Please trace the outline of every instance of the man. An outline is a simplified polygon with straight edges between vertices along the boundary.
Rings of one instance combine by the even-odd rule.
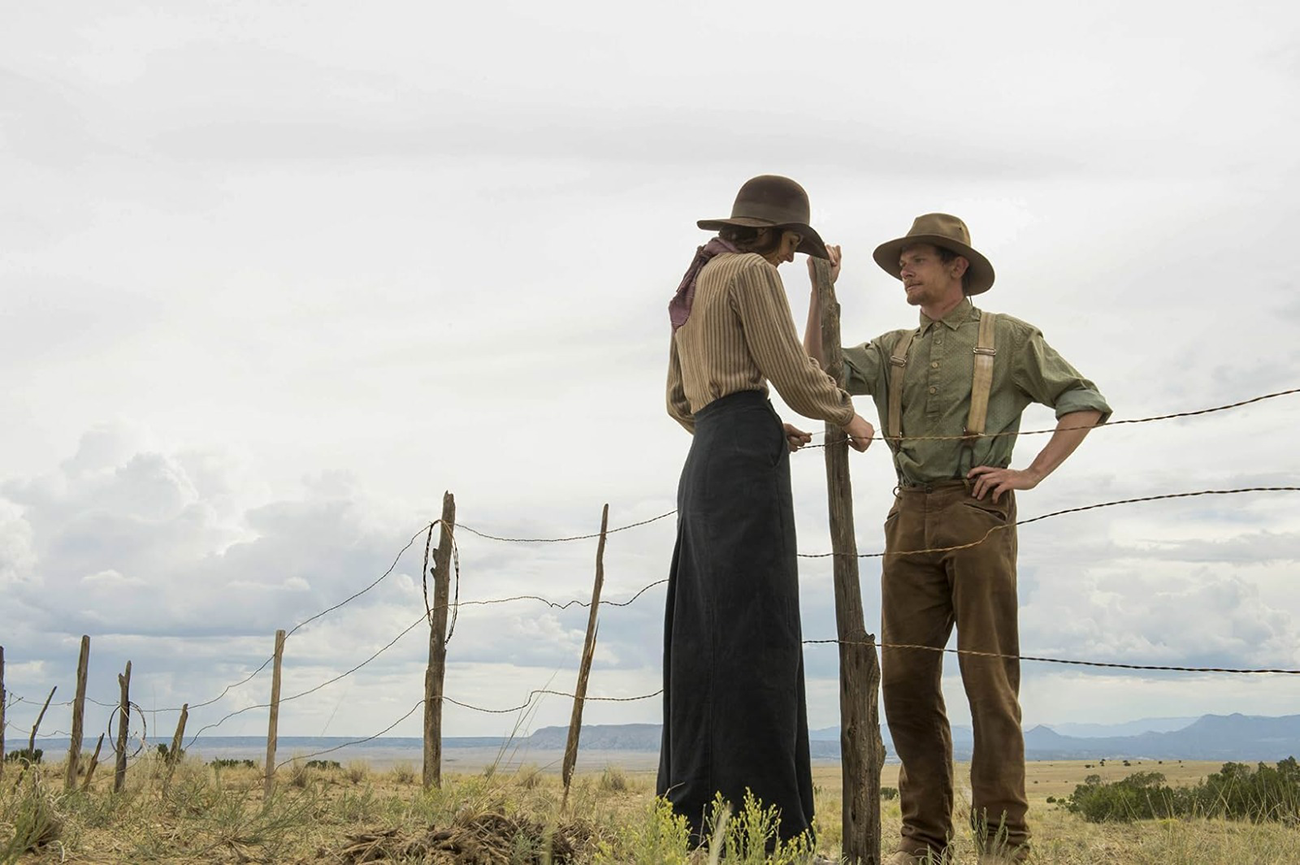
[[[941,691],[943,649],[956,626],[960,668],[975,731],[971,770],[972,826],[985,863],[1022,861],[1028,850],[1019,685],[1015,490],[1032,490],[1075,450],[1090,428],[1108,418],[1111,410],[1097,389],[1049,346],[1036,328],[1014,318],[980,311],[968,299],[994,285],[994,269],[971,245],[966,224],[946,213],[918,216],[907,235],[879,246],[872,257],[884,270],[902,282],[909,304],[921,308],[919,328],[891,331],[868,343],[844,349],[846,390],[874,397],[899,478],[895,502],[885,521],[886,545],[882,577],[882,687],[887,721],[900,761],[901,840],[887,865],[940,861],[951,839],[954,792],[951,738]],[[1033,401],[1055,408],[1059,424],[1047,443],[1026,469],[1009,468],[1023,410]],[[820,362],[820,305],[813,291],[805,349]],[[831,247],[833,277],[838,274],[838,249]]]

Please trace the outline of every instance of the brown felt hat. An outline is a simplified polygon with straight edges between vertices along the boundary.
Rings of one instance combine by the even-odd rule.
[[[798,232],[803,238],[797,251],[822,259],[829,259],[824,243],[816,231],[809,226],[810,208],[807,192],[797,183],[786,177],[774,175],[761,175],[748,180],[740,189],[735,200],[730,218],[697,221],[699,229],[718,230],[727,225],[756,228],[777,227]]]
[[[893,277],[901,279],[899,259],[903,249],[914,244],[926,243],[947,249],[967,259],[969,263],[968,295],[980,294],[992,288],[995,278],[994,270],[988,259],[971,247],[969,230],[964,222],[955,216],[939,213],[931,213],[917,217],[906,236],[883,243],[874,250],[873,257],[877,264]]]

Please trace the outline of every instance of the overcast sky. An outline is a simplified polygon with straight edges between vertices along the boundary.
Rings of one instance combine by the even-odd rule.
[[[120,666],[133,660],[133,699],[149,710],[209,701],[268,657],[276,628],[289,628],[375,581],[453,490],[464,525],[507,537],[559,537],[596,531],[604,502],[616,527],[670,511],[689,438],[664,412],[668,301],[703,234],[694,221],[728,214],[737,187],[755,173],[786,173],[810,191],[815,228],[846,255],[838,290],[849,343],[916,322],[898,284],[872,264],[869,252],[927,211],[959,214],[999,275],[979,306],[1026,319],[1104,391],[1120,420],[1198,409],[1300,386],[1300,301],[1292,254],[1300,220],[1300,16],[1292,3],[940,3],[928,5],[752,2],[176,3],[0,3],[0,628],[9,693],[39,703],[51,687],[71,698],[79,636],[92,636],[91,697],[115,701]],[[1029,655],[1138,664],[1300,668],[1300,494],[1280,492],[1162,501],[1057,517],[1021,529],[1022,650]],[[1104,501],[1207,489],[1300,485],[1300,397],[1286,397],[1204,417],[1101,429],[1045,484],[1020,496],[1021,518]],[[1025,723],[1106,722],[1208,713],[1289,714],[1300,704],[1300,677],[1148,674],[1025,663]],[[448,652],[447,695],[485,708],[519,706],[532,688],[572,689],[587,613],[525,602],[463,608]],[[301,693],[361,663],[421,617],[422,534],[385,582],[289,638],[283,694]],[[428,630],[419,625],[361,671],[282,707],[281,734],[367,736],[392,724],[421,699]],[[537,594],[560,601],[590,596],[596,543],[504,544],[460,533],[462,600]],[[603,614],[590,694],[629,697],[658,689],[663,587]],[[675,530],[671,517],[609,538],[605,598],[620,601],[667,574]],[[860,550],[879,552],[893,481],[887,447],[851,455]],[[829,551],[822,451],[793,456],[800,550]],[[801,560],[805,638],[835,636],[829,560]],[[836,648],[807,647],[811,726],[838,723]],[[193,715],[191,731],[269,696],[266,671]],[[519,719],[446,707],[447,735],[505,734]],[[587,705],[589,723],[658,720],[659,701]],[[781,271],[801,331],[809,288],[802,257]],[[569,701],[548,696],[522,722],[523,729],[568,722]],[[868,631],[878,631],[878,559],[861,562]],[[212,734],[264,734],[266,711],[227,719]],[[953,658],[946,684],[953,721],[969,722]],[[12,705],[10,742],[29,729],[39,706]],[[1045,438],[1023,438],[1014,464],[1026,466]],[[1025,428],[1051,426],[1050,411],[1033,409]],[[420,735],[418,711],[391,734]],[[170,731],[176,714],[158,711],[150,723]],[[62,707],[41,728],[69,729]]]

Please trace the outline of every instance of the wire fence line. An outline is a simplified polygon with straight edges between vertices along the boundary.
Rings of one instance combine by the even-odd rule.
[[[1089,430],[1127,425],[1141,424],[1208,415],[1290,395],[1300,394],[1300,387],[1265,394],[1228,404],[1206,408],[1139,418],[1110,420],[1100,426],[1088,425],[1030,430],[1011,430],[971,435],[918,435],[878,436],[892,442],[937,441],[957,441],[1014,436],[1046,435],[1061,431]],[[837,438],[818,445],[806,445],[805,448],[819,448],[846,441],[848,438]],[[826,431],[817,431],[812,435],[825,435]]]
[[[1118,669],[1136,671],[1158,671],[1252,675],[1272,674],[1283,675],[1300,675],[1300,669],[1274,668],[1238,668],[1181,666],[1092,661],[1041,656],[991,652],[968,649],[941,647],[920,644],[888,643],[832,639],[811,639],[802,641],[804,645],[857,645],[874,647],[879,650],[889,649],[918,650],[965,656],[1055,664]]]
[[[399,551],[386,571],[359,591],[296,624],[286,635],[286,639],[304,627],[366,595],[390,576],[421,534],[426,534],[425,557],[422,572],[425,612],[378,651],[346,671],[304,691],[280,699],[281,703],[303,698],[358,672],[394,646],[423,621],[430,621],[438,606],[429,604],[427,581],[433,530],[441,526],[451,536],[456,583],[455,596],[445,605],[452,610],[451,628],[446,638],[449,642],[460,606],[484,606],[531,600],[562,610],[575,606],[590,607],[590,602],[577,599],[561,602],[532,594],[464,601],[460,599],[460,563],[455,541],[456,528],[487,540],[506,543],[543,544],[589,540],[601,537],[602,532],[555,537],[509,537],[491,534],[466,525],[452,526],[437,520],[421,527]],[[1124,670],[1253,675],[1265,674],[1300,675],[1300,670],[1277,668],[1232,668],[1120,663],[1029,655],[1014,655],[909,644],[867,643],[879,649],[921,650],[1033,662]],[[1182,498],[1300,491],[1298,486],[1258,486],[1163,494],[1108,501],[1054,511],[990,529],[982,538],[960,545],[919,550],[889,551],[889,555],[916,555],[964,549],[985,542],[995,531],[1095,509]],[[1215,407],[1142,418],[1111,421],[1105,426],[1145,423],[1202,416],[1299,393],[1298,387]],[[487,714],[510,714],[528,709],[542,694],[574,698],[573,694],[544,688],[531,690],[523,704],[499,709],[480,706],[443,695],[439,699],[466,709]],[[207,707],[221,700],[232,690],[250,682],[274,660],[274,654],[244,678],[227,686],[214,698],[188,706],[191,710]],[[192,746],[202,734],[245,712],[270,707],[270,703],[245,706],[204,727],[189,739]],[[421,699],[411,710],[383,730],[367,738],[328,749],[324,753],[375,739],[390,731],[428,701]],[[655,523],[676,514],[674,510],[605,531],[606,536]],[[603,606],[627,607],[653,588],[669,582],[662,578],[643,587],[625,601],[603,601]],[[630,702],[655,698],[663,691],[631,697],[585,697],[591,702]],[[1051,434],[1055,429],[992,433],[985,436]],[[120,713],[118,704],[87,698],[88,702],[113,710],[110,720]],[[852,640],[805,640],[804,645],[853,644]],[[964,436],[903,436],[903,440],[960,439]],[[132,702],[131,707],[143,716],[143,712],[179,712],[181,707],[146,710]],[[8,705],[44,705],[12,694]],[[836,553],[799,553],[801,558],[826,558]],[[885,552],[857,554],[859,558],[884,557]],[[63,707],[72,705],[72,700],[48,704]],[[6,719],[5,728],[18,729],[14,722]],[[54,738],[65,730],[39,739]]]
[[[1163,500],[1208,496],[1232,495],[1259,492],[1289,492],[1300,491],[1300,486],[1271,486],[1267,487],[1252,487],[1165,494],[1117,500],[1064,509],[1022,520],[992,527],[979,539],[963,544],[914,550],[890,551],[856,554],[857,558],[882,558],[888,555],[924,555],[962,550],[980,545],[996,532],[1059,516],[1104,508]],[[853,555],[855,554],[815,553],[798,553],[801,558],[825,558],[837,555]]]
[[[967,544],[891,553],[899,555],[912,555],[943,552],[979,545],[998,530],[1088,510],[1169,499],[1240,494],[1258,492],[1300,492],[1300,487],[1283,486],[1204,490],[1124,499],[1059,510],[992,528],[981,538]],[[1274,669],[1249,670],[1112,663],[1026,655],[1018,655],[1019,660],[1048,663],[1136,670],[1155,670],[1197,672],[1245,673],[1268,672],[1294,675],[1297,671]],[[432,608],[426,606],[426,611],[385,645],[364,660],[340,674],[301,692],[280,699],[282,703],[305,697],[358,672],[394,646],[421,623],[428,620]],[[525,594],[510,597],[448,602],[448,606],[494,605],[529,600],[536,601],[560,610],[576,606],[587,608],[591,602],[579,599],[560,602],[538,595]],[[359,597],[374,587],[394,570],[403,553],[411,547],[419,534],[431,531],[436,522],[413,536],[384,574],[361,591],[300,623],[295,630]],[[270,703],[258,703],[240,708],[201,728],[189,739],[192,746],[203,734],[248,711],[269,708]],[[508,714],[528,706],[536,693],[557,693],[540,688],[521,706],[502,709],[487,709],[447,697],[446,701],[472,710],[495,714]],[[602,601],[602,606],[628,607],[655,587],[666,584],[668,579],[659,579],[643,587],[625,601]],[[249,681],[269,663],[269,658],[249,676],[225,688],[219,697],[190,707],[199,708],[213,704],[231,690]],[[499,541],[529,543],[571,539],[536,539],[492,538]],[[88,698],[88,702],[116,711],[119,705]],[[832,553],[800,553],[804,558],[823,558],[836,555]],[[619,528],[632,528],[664,518],[667,514]],[[154,713],[180,712],[180,707],[144,710]],[[21,697],[12,697],[10,704],[39,704]],[[912,648],[975,654],[981,653],[916,646]],[[884,552],[858,554],[859,558],[884,557]],[[804,641],[811,645],[838,641],[833,640]],[[72,700],[49,704],[64,707],[72,705]],[[6,721],[6,727],[14,727],[14,723]]]

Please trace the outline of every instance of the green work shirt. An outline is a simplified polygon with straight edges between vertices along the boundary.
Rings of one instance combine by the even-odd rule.
[[[962,441],[913,439],[908,436],[961,436],[970,411],[974,354],[982,312],[965,299],[941,320],[932,320],[923,314],[908,354],[902,401],[901,447],[894,452],[895,467],[902,483],[926,483],[962,477],[971,466],[982,466],[1009,467],[1016,436],[1023,411],[1033,401],[1055,409],[1056,416],[1093,409],[1108,419],[1112,411],[1096,387],[1047,344],[1038,328],[1001,313],[996,320],[992,387],[988,403],[985,436],[976,440],[971,455],[963,462]],[[843,348],[847,392],[857,395],[868,394],[874,397],[883,431],[888,429],[888,387],[891,352],[906,330],[894,330],[864,345]]]

